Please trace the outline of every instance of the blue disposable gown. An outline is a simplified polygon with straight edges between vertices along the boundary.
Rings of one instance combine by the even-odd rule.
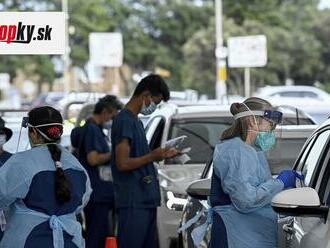
[[[258,151],[253,147],[245,143],[239,138],[233,138],[216,145],[213,159],[215,176],[220,179],[223,191],[230,196],[231,204],[227,205],[214,207],[213,210],[221,216],[227,231],[228,248],[273,248],[277,247],[277,215],[273,211],[270,204],[272,197],[283,189],[283,183],[276,179],[272,178],[269,166],[264,154],[264,152]]]
[[[55,165],[46,146],[40,146],[27,151],[18,153],[12,156],[0,169],[0,208],[8,208],[7,224],[3,239],[0,244],[0,248],[30,248],[53,247],[57,248],[70,247],[84,247],[84,241],[81,234],[81,225],[76,219],[76,214],[80,213],[82,209],[88,202],[91,192],[90,182],[87,174],[76,158],[60,146],[62,152],[61,159],[63,169],[70,182],[71,196],[71,200],[63,204],[58,203],[55,198],[54,181]]]

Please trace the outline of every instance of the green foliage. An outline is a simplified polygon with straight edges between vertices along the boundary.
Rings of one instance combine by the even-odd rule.
[[[171,72],[171,77],[167,79],[172,89],[192,88],[213,97],[216,73],[214,52],[215,48],[214,0],[204,0],[202,5],[197,5],[191,0],[68,0],[70,26],[74,27],[75,31],[70,37],[70,41],[72,65],[83,67],[89,59],[88,44],[88,37],[90,32],[122,32],[124,40],[124,60],[134,72],[153,71],[158,67],[163,68]],[[235,36],[263,34],[267,35],[268,57],[267,67],[251,69],[251,79],[254,87],[261,86],[265,84],[283,84],[287,78],[291,78],[298,84],[311,84],[316,81],[321,81],[327,89],[330,82],[330,16],[330,10],[317,11],[318,0],[253,0],[249,1],[239,0],[223,0],[224,24],[224,37],[225,45],[228,37]],[[54,69],[50,61],[50,56],[0,56],[0,72],[9,72],[13,78],[19,68],[30,77],[38,78],[38,82],[52,82],[55,77]],[[61,10],[61,0],[36,0],[14,1],[0,0],[0,10]],[[243,69],[228,68],[228,88],[230,93],[242,94],[243,76]]]

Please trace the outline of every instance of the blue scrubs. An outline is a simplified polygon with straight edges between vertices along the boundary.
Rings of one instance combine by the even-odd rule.
[[[90,166],[87,160],[87,154],[93,151],[100,153],[108,153],[110,150],[105,136],[101,127],[89,121],[84,128],[86,128],[85,133],[83,149],[80,155],[80,161],[85,168],[90,178],[93,191],[89,202],[84,211],[86,222],[86,248],[93,248],[104,247],[106,238],[109,234],[110,225],[110,221],[109,215],[110,211],[114,209],[114,196],[113,183],[109,181],[104,181],[100,178],[98,166]]]
[[[39,146],[27,151],[18,153],[11,157],[0,169],[0,208],[9,207],[9,215],[4,236],[0,244],[0,248],[36,248],[53,247],[57,248],[72,247],[84,247],[84,241],[81,234],[81,225],[76,219],[76,215],[80,213],[88,201],[91,193],[90,183],[87,173],[75,157],[65,149],[61,147],[61,161],[65,175],[67,176],[70,182],[71,200],[63,204],[59,204],[55,196],[55,166],[47,147],[45,146]]]
[[[157,206],[160,206],[160,192],[157,172],[152,162],[135,170],[124,172],[119,171],[116,165],[116,156],[114,152],[112,156],[111,165],[114,182],[115,196],[115,204],[119,214],[118,241],[119,248],[151,248],[156,247],[156,212]],[[124,108],[116,117],[113,122],[111,138],[113,150],[124,139],[128,139],[130,146],[130,158],[143,156],[150,152],[143,125],[141,121],[131,112]]]
[[[4,151],[0,154],[0,168],[12,155],[12,154],[8,152]],[[0,242],[3,236],[3,233],[0,229]]]
[[[270,204],[272,197],[283,189],[283,183],[276,179],[273,179],[264,152],[259,152],[253,147],[245,143],[238,137],[224,141],[216,146],[213,159],[214,165],[214,171],[212,179],[210,202],[213,209],[213,215],[217,213],[217,217],[213,221],[211,236],[211,248],[222,248],[226,247],[233,248],[273,248],[277,247],[277,215],[273,211]]]

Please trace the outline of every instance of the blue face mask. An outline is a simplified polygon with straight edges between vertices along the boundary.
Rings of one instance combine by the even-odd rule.
[[[140,112],[141,114],[145,115],[149,115],[151,114],[156,110],[157,106],[154,102],[151,101],[150,105],[149,106],[145,106],[145,103],[143,103],[143,106]]]
[[[103,128],[110,130],[112,126],[113,121],[111,120],[108,121],[103,124]]]
[[[259,131],[256,137],[255,141],[255,145],[259,147],[260,147],[261,150],[266,151],[267,151],[272,148],[275,144],[276,140],[274,131]]]

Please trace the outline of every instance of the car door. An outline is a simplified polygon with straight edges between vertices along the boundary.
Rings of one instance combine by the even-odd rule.
[[[329,136],[330,138],[330,129],[324,129],[317,133],[309,140],[307,145],[305,145],[295,165],[295,169],[303,173],[305,177],[304,181],[299,185],[304,186],[308,186],[314,188],[319,193],[320,199],[323,199],[323,204],[325,204],[324,198],[326,185],[329,182],[325,182],[324,179],[328,180],[328,178],[324,178],[324,175],[328,175],[330,167],[328,166],[330,154],[328,151],[330,147]],[[320,248],[324,247],[322,239],[318,238],[323,233],[329,230],[328,224],[321,219],[316,217],[292,217],[280,217],[279,222],[279,242],[278,247],[283,248],[298,248],[316,247]]]

